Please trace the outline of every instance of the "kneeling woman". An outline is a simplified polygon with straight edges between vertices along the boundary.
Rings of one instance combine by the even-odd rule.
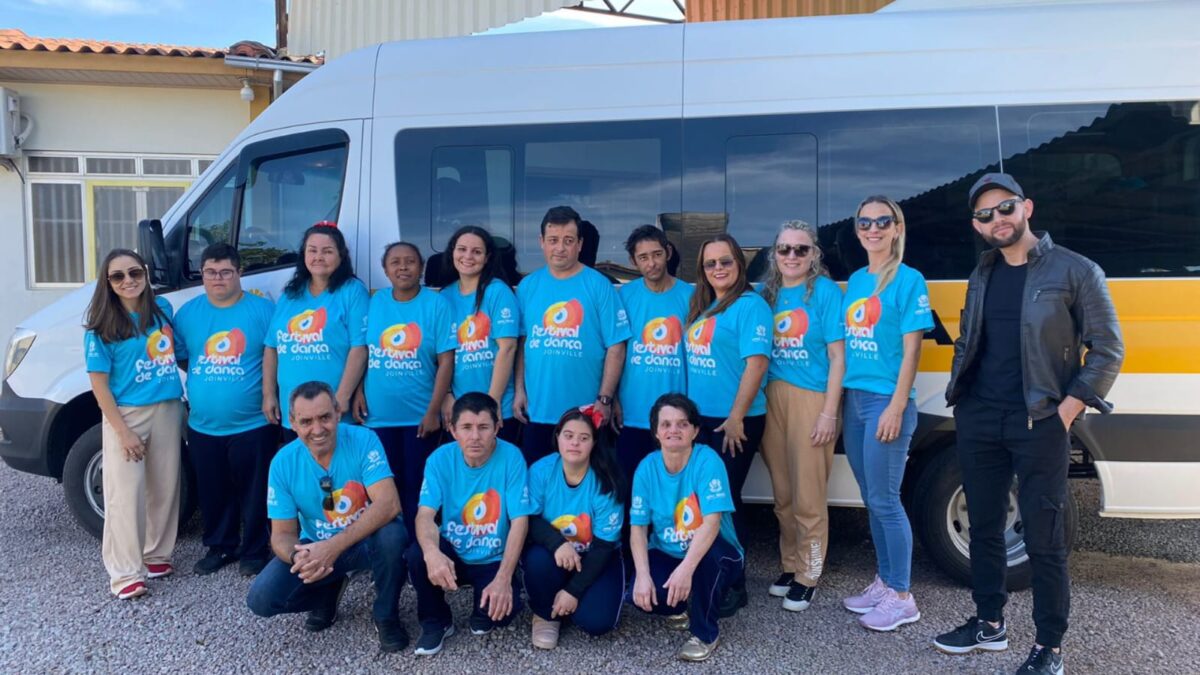
[[[530,520],[529,542],[523,557],[527,593],[532,611],[532,642],[535,647],[552,650],[557,644],[561,621],[568,616],[577,627],[592,635],[602,635],[617,626],[624,590],[624,573],[619,551],[623,514],[619,469],[610,450],[596,446],[597,430],[593,417],[579,409],[570,409],[560,419],[553,431],[557,452],[536,462],[530,469],[529,484],[533,514]]]
[[[694,442],[700,430],[700,414],[695,403],[682,394],[670,393],[658,398],[651,411],[651,426],[661,449],[645,457],[635,472],[630,510],[631,546],[636,572],[633,594],[634,603],[644,611],[668,615],[671,627],[688,627],[693,636],[678,651],[679,659],[704,662],[718,645],[719,632],[718,621],[720,600],[730,586],[744,582],[744,553],[734,531],[732,494],[724,464],[713,448]]]

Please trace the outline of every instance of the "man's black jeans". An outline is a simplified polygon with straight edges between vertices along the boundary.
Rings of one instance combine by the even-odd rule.
[[[1069,435],[1058,415],[1030,422],[1025,410],[1001,410],[967,396],[960,400],[954,411],[957,433],[957,445],[970,521],[970,549],[973,595],[980,620],[1000,621],[1007,600],[1006,583],[1007,562],[1004,535],[1012,475],[1016,474],[1025,545],[1032,568],[1033,618],[1037,629],[1036,642],[1042,646],[1059,647],[1068,625],[1070,595],[1064,523],[1068,489]]]

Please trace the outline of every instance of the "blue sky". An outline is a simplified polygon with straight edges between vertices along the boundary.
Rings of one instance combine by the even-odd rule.
[[[224,48],[246,38],[274,46],[274,0],[0,0],[0,28],[19,28],[30,36],[160,43]],[[492,31],[504,32],[585,28],[636,23],[588,13],[569,11],[534,18]],[[637,0],[632,10],[662,16],[678,16],[670,0]]]

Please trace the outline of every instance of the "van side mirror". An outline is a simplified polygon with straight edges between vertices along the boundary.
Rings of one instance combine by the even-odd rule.
[[[143,219],[138,224],[138,246],[139,252],[146,261],[149,268],[149,278],[152,286],[158,286],[171,285],[171,275],[170,264],[166,250],[161,221],[157,219]]]

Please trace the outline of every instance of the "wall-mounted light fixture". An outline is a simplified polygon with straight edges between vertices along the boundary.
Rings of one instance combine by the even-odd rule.
[[[241,78],[242,86],[239,92],[240,99],[243,101],[248,103],[254,101],[255,97],[255,93],[249,82],[249,78]]]

